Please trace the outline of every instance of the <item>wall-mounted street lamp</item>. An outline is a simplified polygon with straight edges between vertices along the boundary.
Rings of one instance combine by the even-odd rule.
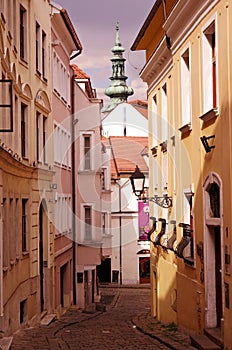
[[[139,199],[143,198],[145,202],[146,201],[151,201],[160,206],[164,208],[168,208],[172,206],[172,198],[165,194],[164,195],[160,197],[157,195],[155,195],[151,197],[145,197],[144,185],[145,181],[145,177],[143,173],[140,170],[136,164],[136,166],[135,170],[130,177],[131,184],[133,192]]]

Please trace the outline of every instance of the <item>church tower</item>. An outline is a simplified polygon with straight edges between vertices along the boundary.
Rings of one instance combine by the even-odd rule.
[[[110,111],[115,108],[117,104],[127,101],[127,97],[134,94],[134,90],[126,85],[127,76],[125,76],[125,63],[126,59],[122,57],[125,50],[122,46],[120,41],[119,34],[119,24],[117,20],[116,27],[116,39],[115,44],[111,50],[114,56],[111,58],[112,66],[112,75],[110,79],[112,83],[109,87],[105,89],[105,95],[110,96],[110,104],[105,108],[103,108],[102,112],[106,112]]]

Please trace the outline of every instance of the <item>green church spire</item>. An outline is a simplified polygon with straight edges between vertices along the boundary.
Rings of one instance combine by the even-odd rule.
[[[122,57],[125,50],[122,46],[119,36],[119,23],[117,20],[116,27],[116,37],[115,44],[111,50],[114,56],[111,58],[112,66],[112,75],[110,79],[112,83],[109,87],[105,89],[105,95],[110,96],[110,104],[102,110],[105,112],[112,110],[118,104],[127,101],[127,97],[134,94],[134,90],[126,85],[127,76],[125,76],[125,63],[126,59]]]

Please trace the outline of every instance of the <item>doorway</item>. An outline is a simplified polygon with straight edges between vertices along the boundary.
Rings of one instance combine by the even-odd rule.
[[[42,203],[40,204],[39,213],[39,263],[40,281],[40,311],[43,312],[44,310],[44,271],[43,260],[44,262],[43,253],[43,241],[44,237],[43,226],[43,221],[44,211]]]
[[[219,327],[221,326],[221,321],[223,313],[222,312],[222,278],[221,274],[222,270],[221,261],[221,236],[220,227],[214,227],[213,230],[214,237],[215,243],[215,284],[216,304],[216,326]]]
[[[150,257],[139,257],[139,283],[141,284],[150,283]]]
[[[204,205],[205,219],[204,242],[204,263],[205,285],[205,328],[220,328],[223,317],[223,249],[223,226],[222,197],[222,182],[218,175],[214,173],[210,173],[206,179],[204,185]]]
[[[65,299],[65,295],[66,291],[68,288],[68,281],[67,277],[68,269],[68,263],[66,263],[66,264],[60,267],[60,303],[62,307],[64,307],[66,306]]]
[[[100,283],[110,283],[111,281],[111,259],[109,258],[105,258],[107,259],[102,260],[100,265],[97,266],[97,275]]]
[[[48,305],[47,304],[45,300],[45,274],[47,270],[48,264],[48,243],[47,239],[48,235],[48,218],[46,212],[47,214],[47,206],[45,200],[42,200],[42,201],[39,208],[39,263],[40,285],[40,311],[43,312]]]

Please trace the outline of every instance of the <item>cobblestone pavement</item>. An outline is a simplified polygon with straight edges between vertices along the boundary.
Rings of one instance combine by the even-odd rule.
[[[162,341],[163,334],[159,333],[157,338],[152,336],[154,329],[155,322],[153,322],[153,330],[151,331],[150,325],[152,320],[149,319],[150,288],[102,288],[103,303],[106,307],[106,312],[102,311],[98,311],[93,313],[84,313],[75,308],[71,308],[59,319],[47,326],[40,326],[33,328],[23,330],[14,335],[10,350],[80,350],[84,349],[105,350],[130,350],[179,349],[188,349],[186,338],[179,338],[178,347],[169,346],[169,342]],[[158,323],[158,328],[162,329]],[[183,342],[183,347],[179,344]],[[150,330],[150,333],[146,330]]]

